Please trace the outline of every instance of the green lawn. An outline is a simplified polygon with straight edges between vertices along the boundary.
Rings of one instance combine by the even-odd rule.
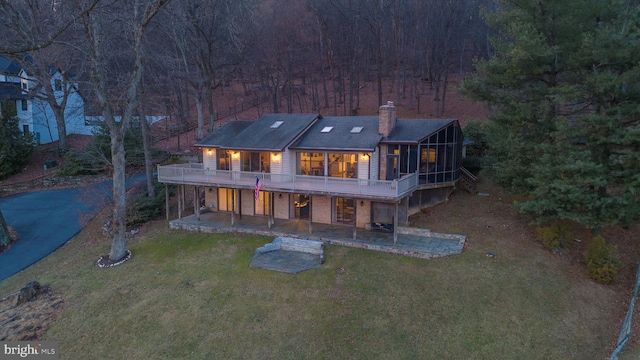
[[[169,231],[166,222],[155,222],[129,244],[134,257],[122,266],[110,269],[98,269],[94,264],[98,257],[108,251],[108,240],[99,240],[86,231],[50,256],[0,284],[0,295],[14,292],[29,281],[37,280],[66,295],[67,307],[45,336],[44,340],[59,341],[60,359],[86,359],[100,356],[116,359],[504,359],[601,359],[606,357],[620,320],[611,316],[614,305],[609,300],[611,290],[587,281],[575,280],[542,249],[527,256],[498,251],[494,259],[486,257],[486,249],[471,247],[461,255],[435,260],[424,260],[336,246],[326,247],[326,263],[321,267],[294,275],[250,268],[249,263],[255,248],[269,242],[268,238],[253,236],[194,234]]]

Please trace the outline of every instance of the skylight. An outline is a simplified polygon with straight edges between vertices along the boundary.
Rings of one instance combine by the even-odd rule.
[[[331,126],[326,126],[328,127],[324,127],[321,131],[321,133],[328,133],[334,128]]]
[[[350,133],[355,133],[353,134],[360,133],[363,129],[363,127],[357,126],[356,126],[351,129]]]
[[[283,124],[283,121],[275,121],[270,127],[270,128],[275,129],[279,127]]]

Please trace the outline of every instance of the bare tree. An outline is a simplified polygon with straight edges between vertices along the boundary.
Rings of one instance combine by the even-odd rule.
[[[239,58],[244,50],[244,46],[242,36],[241,17],[250,17],[252,10],[252,0],[216,0],[204,1],[175,1],[164,14],[172,25],[166,27],[165,32],[174,44],[176,51],[175,57],[181,61],[182,79],[189,84],[189,89],[195,101],[197,117],[197,138],[202,139],[205,135],[205,115],[206,105],[210,103],[214,89],[222,85],[224,81],[239,63]],[[212,129],[213,116],[210,104],[209,109],[210,125]]]
[[[48,4],[35,0],[26,1],[0,1],[0,27],[9,40],[0,50],[4,54],[20,64],[25,69],[29,79],[37,85],[30,89],[30,97],[39,99],[41,104],[47,104],[41,108],[45,123],[39,125],[49,128],[50,133],[54,121],[57,129],[58,147],[62,152],[67,149],[66,134],[66,117],[81,110],[69,105],[70,94],[78,91],[76,84],[82,71],[81,64],[78,60],[72,32],[68,31],[71,22],[77,18],[77,14],[85,14],[96,6],[98,0],[88,1],[75,13],[71,2],[64,2]],[[54,117],[49,122],[47,105]],[[27,55],[21,51],[29,51]]]
[[[102,111],[111,139],[111,154],[113,170],[113,194],[114,210],[112,223],[114,231],[109,259],[115,261],[123,258],[126,254],[125,242],[126,222],[126,208],[125,195],[126,191],[124,138],[127,128],[130,124],[139,104],[138,95],[144,68],[142,62],[143,56],[142,49],[146,32],[156,14],[170,0],[156,0],[152,1],[136,1],[132,3],[125,1],[117,1],[98,7],[81,18],[83,29],[87,40],[85,44],[88,60],[91,65],[91,84]],[[126,79],[123,85],[125,89],[118,89],[110,80],[110,63],[115,60],[109,50],[114,41],[123,41],[119,36],[125,36],[131,62],[122,77]],[[120,121],[116,121],[116,115],[119,111],[122,115]]]

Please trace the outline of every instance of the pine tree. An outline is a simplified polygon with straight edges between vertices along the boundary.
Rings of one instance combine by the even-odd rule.
[[[494,109],[489,134],[490,173],[502,184],[514,191],[528,195],[520,209],[536,216],[538,220],[570,219],[595,229],[607,224],[628,224],[640,218],[640,4],[619,0],[542,0],[534,2],[501,2],[487,20],[500,32],[495,43],[495,57],[478,63],[477,75],[464,83],[463,92],[475,99],[487,102]]]
[[[31,156],[34,148],[34,141],[32,133],[24,134],[20,131],[19,124],[19,120],[15,114],[15,103],[6,101],[0,104],[1,111],[0,122],[0,180],[4,179],[18,171],[29,162]]]

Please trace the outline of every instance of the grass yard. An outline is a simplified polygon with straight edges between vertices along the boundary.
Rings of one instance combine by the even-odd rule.
[[[559,259],[534,243],[513,239],[523,228],[517,229],[518,219],[498,225],[488,222],[499,214],[485,214],[487,227],[470,234],[463,222],[456,223],[454,200],[445,206],[452,212],[451,232],[468,233],[468,246],[461,255],[430,261],[343,247],[327,246],[324,266],[293,275],[248,267],[255,248],[270,242],[271,238],[253,236],[194,234],[169,230],[166,220],[149,223],[129,244],[134,256],[126,264],[110,269],[96,268],[95,261],[108,251],[109,241],[99,232],[108,210],[65,246],[33,266],[0,283],[0,294],[10,294],[34,279],[66,297],[65,309],[42,339],[59,342],[60,359],[83,359],[101,357],[120,359],[579,359],[607,359],[624,314],[614,288],[599,285],[575,274],[575,265]],[[437,215],[424,215],[416,220],[439,232]],[[467,195],[466,201],[498,201],[497,197],[488,199]],[[486,256],[488,250],[497,254],[493,259]]]

